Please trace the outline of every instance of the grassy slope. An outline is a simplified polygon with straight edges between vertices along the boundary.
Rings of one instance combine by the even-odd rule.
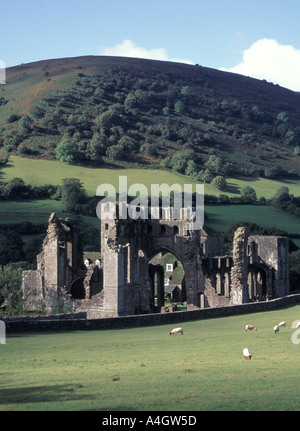
[[[300,410],[299,393],[300,378],[299,345],[292,344],[291,335],[295,330],[291,329],[292,321],[300,319],[300,305],[276,311],[182,323],[185,335],[169,336],[172,326],[168,325],[134,329],[61,333],[23,334],[7,336],[7,345],[0,345],[2,359],[0,391],[0,410],[95,410],[116,411],[133,410],[184,411],[217,410]],[[272,332],[273,325],[284,319],[288,324],[276,335]],[[253,356],[251,361],[245,360],[242,355],[243,347],[248,347]],[[258,328],[258,332],[246,332],[244,328],[249,322]]]
[[[95,169],[87,167],[63,164],[57,161],[53,161],[21,158],[17,156],[12,156],[10,165],[2,169],[0,174],[2,181],[8,181],[14,177],[18,176],[24,179],[24,181],[33,185],[52,184],[57,185],[62,183],[62,179],[70,177],[75,178],[79,178],[90,196],[94,196],[99,185],[107,183],[114,185],[118,192],[119,186],[119,176],[128,176],[128,187],[132,184],[140,183],[148,187],[153,183],[157,182],[160,184],[166,183],[171,185],[177,183],[182,186],[185,184],[192,184],[192,181],[183,176],[174,174],[170,172],[159,170],[133,169]]]
[[[56,185],[61,184],[62,179],[69,177],[79,178],[83,183],[89,195],[95,195],[97,187],[101,184],[108,183],[114,185],[118,191],[119,180],[119,176],[128,176],[128,185],[139,183],[146,185],[148,187],[153,183],[161,184],[166,183],[170,185],[178,183],[183,187],[184,184],[195,184],[195,181],[182,175],[162,170],[140,169],[103,169],[63,164],[57,161],[42,160],[23,158],[16,156],[11,156],[11,163],[0,171],[0,179],[3,181],[8,181],[15,177],[19,177],[23,178],[25,182],[33,185],[52,184]],[[289,188],[291,195],[300,196],[300,180],[296,180],[276,181],[263,178],[247,179],[249,180],[228,178],[228,191],[223,192],[230,196],[239,195],[242,188],[250,185],[256,190],[258,198],[262,196],[270,199],[283,184]],[[215,195],[222,193],[209,184],[205,186],[205,193]]]

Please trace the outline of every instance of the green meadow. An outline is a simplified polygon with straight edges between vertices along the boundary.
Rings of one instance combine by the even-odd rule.
[[[0,181],[8,181],[15,177],[21,177],[25,182],[35,186],[46,184],[58,185],[62,183],[62,179],[70,177],[79,178],[90,196],[95,195],[98,185],[107,183],[112,185],[118,190],[120,176],[127,176],[128,180],[128,186],[139,183],[145,185],[149,190],[151,183],[161,184],[166,183],[170,185],[178,183],[183,187],[184,184],[195,184],[195,181],[183,175],[162,170],[147,169],[119,168],[110,169],[106,168],[92,168],[83,166],[68,165],[55,161],[25,158],[15,156],[11,156],[11,161],[8,165],[0,170]],[[228,191],[224,192],[229,196],[238,196],[242,188],[250,185],[255,189],[258,197],[271,198],[282,185],[288,186],[291,195],[300,196],[300,180],[275,181],[263,178],[236,179],[230,178],[227,180],[228,186]],[[221,192],[209,184],[205,186],[205,194],[219,195]]]
[[[291,326],[293,321],[300,320],[300,304],[272,311],[207,319],[175,324],[183,327],[184,335],[168,335],[173,325],[165,325],[119,330],[112,330],[7,334],[6,344],[0,344],[1,364],[0,399],[0,410],[39,411],[53,410],[70,411],[81,410],[120,411],[267,411],[300,410],[299,390],[300,384],[300,345],[292,342],[293,333],[297,343],[300,337]],[[279,334],[274,335],[273,326],[284,319],[288,325],[280,329]],[[244,347],[248,347],[252,355],[252,360],[245,360],[242,353]],[[245,324],[252,324],[258,328],[257,332],[245,331]]]
[[[273,208],[269,206],[247,205],[205,205],[205,223],[218,232],[221,232],[225,230],[231,225],[241,221],[257,223],[262,226],[269,226],[284,230],[291,234],[294,233],[300,234],[300,227],[299,218],[298,218],[279,209]]]
[[[184,184],[192,184],[192,181],[183,176],[162,170],[144,169],[120,169],[94,168],[64,164],[58,161],[40,160],[23,158],[16,156],[12,156],[9,166],[2,168],[0,173],[2,181],[8,181],[15,177],[21,177],[25,182],[35,186],[46,184],[60,185],[63,178],[77,178],[81,180],[89,196],[95,196],[98,185],[105,184],[112,184],[118,192],[119,186],[119,176],[127,176],[128,182],[128,187],[133,184],[144,184],[149,190],[152,183],[156,183],[161,184],[166,183],[170,185],[177,183],[183,187]]]
[[[31,159],[12,156],[9,165],[0,170],[0,180],[8,181],[15,177],[21,177],[25,182],[35,186],[46,184],[61,184],[63,178],[73,177],[81,180],[89,196],[95,196],[97,188],[100,184],[111,184],[119,191],[119,176],[126,176],[128,188],[133,184],[143,184],[150,190],[151,184],[180,184],[183,188],[184,184],[197,184],[183,175],[162,170],[144,169],[124,169],[92,168],[84,166],[67,165],[56,161]],[[205,224],[211,227],[218,232],[223,232],[234,223],[248,221],[264,226],[274,227],[286,231],[290,234],[300,234],[300,226],[298,218],[281,210],[266,206],[236,205],[205,205]],[[56,212],[61,217],[73,216],[64,212],[60,201],[45,199],[44,200],[12,201],[2,201],[0,205],[0,224],[17,223],[28,221],[35,223],[47,222],[50,212]],[[286,181],[280,182],[261,178],[245,180],[232,178],[228,181],[228,190],[226,194],[230,196],[238,196],[243,188],[249,185],[255,189],[258,197],[264,196],[268,198],[272,197],[281,185],[286,185],[295,196],[300,196],[300,181]],[[220,191],[209,184],[205,186],[205,194],[219,195]],[[98,227],[99,219],[90,217],[84,217],[85,221]],[[300,245],[300,240],[295,239],[296,243]]]

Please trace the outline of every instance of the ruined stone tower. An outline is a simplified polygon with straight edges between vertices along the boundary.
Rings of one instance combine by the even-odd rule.
[[[161,251],[170,252],[180,260],[185,270],[186,297],[188,306],[199,306],[200,293],[204,287],[201,262],[200,241],[200,231],[189,229],[186,220],[175,220],[171,217],[166,220],[140,220],[103,219],[101,225],[101,250],[103,266],[103,282],[104,300],[103,313],[108,316],[135,314],[154,312],[154,288],[149,275],[149,263],[152,257]],[[163,291],[164,286],[158,288]]]
[[[47,309],[50,309],[58,299],[63,288],[71,291],[72,287],[79,292],[82,287],[82,283],[84,276],[84,270],[81,245],[78,238],[77,231],[68,220],[59,220],[54,213],[49,216],[47,234],[43,242],[43,247],[42,251],[37,257],[37,270],[24,272],[22,286],[23,294],[27,301],[27,306],[32,303],[40,299],[44,300]]]

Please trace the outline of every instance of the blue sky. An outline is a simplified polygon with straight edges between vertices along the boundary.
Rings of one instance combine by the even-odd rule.
[[[86,55],[119,55],[196,63],[209,67],[232,71],[268,80],[300,92],[300,33],[299,26],[300,0],[105,0],[9,0],[0,7],[0,59],[7,67],[38,60]]]

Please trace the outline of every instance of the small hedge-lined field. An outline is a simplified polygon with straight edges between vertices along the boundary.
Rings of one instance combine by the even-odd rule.
[[[151,411],[251,410],[300,410],[299,390],[300,382],[300,344],[294,344],[291,337],[296,330],[291,328],[292,322],[300,319],[300,304],[279,310],[175,324],[183,326],[184,335],[168,335],[173,326],[168,325],[119,330],[67,332],[61,333],[19,334],[7,335],[7,344],[0,345],[1,361],[0,410],[68,410]],[[275,335],[273,326],[284,319],[288,325]],[[253,356],[251,360],[245,360],[242,354],[243,347],[248,347]],[[245,331],[245,324],[252,324],[259,328],[257,332]]]

